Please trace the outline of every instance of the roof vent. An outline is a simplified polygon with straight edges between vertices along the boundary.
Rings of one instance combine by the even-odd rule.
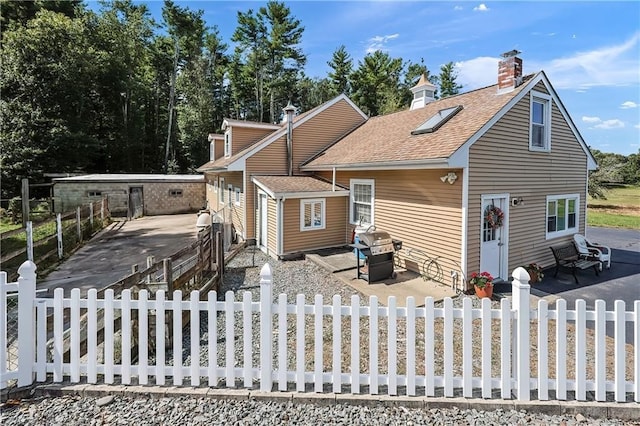
[[[460,111],[464,108],[461,104],[460,105],[444,109],[439,111],[428,119],[428,120],[410,133],[413,135],[418,135],[426,133],[430,133],[434,132],[449,120]]]

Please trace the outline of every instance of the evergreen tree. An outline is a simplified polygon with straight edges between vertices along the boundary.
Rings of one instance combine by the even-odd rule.
[[[455,66],[453,62],[449,62],[441,66],[441,71],[438,79],[440,90],[440,94],[442,98],[445,98],[459,93],[463,86],[456,82],[457,74],[455,70]]]
[[[389,113],[398,110],[403,103],[399,93],[400,77],[403,68],[402,59],[398,58],[391,58],[387,52],[376,51],[370,54],[366,55],[352,75],[352,98],[368,115],[373,116]]]
[[[330,71],[328,75],[332,89],[335,95],[343,93],[349,95],[350,91],[350,86],[349,79],[351,75],[353,67],[353,62],[351,57],[346,50],[346,46],[342,45],[333,52],[332,59],[326,63],[331,67],[332,71]]]

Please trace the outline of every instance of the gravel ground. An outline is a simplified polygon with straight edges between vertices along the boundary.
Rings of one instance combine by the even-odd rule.
[[[124,397],[82,398],[75,395],[10,403],[2,405],[0,420],[1,425],[24,425],[28,424],[69,425],[137,424],[144,425],[187,424],[191,425],[210,424],[252,424],[269,425],[292,424],[396,425],[459,424],[491,425],[496,424],[532,424],[547,425],[600,424],[604,425],[639,424],[612,419],[595,419],[577,415],[554,416],[522,411],[487,411],[451,409],[425,410],[383,406],[375,407],[343,405],[326,406],[291,403],[205,399],[179,397],[156,400]],[[288,294],[288,303],[295,303],[296,294],[306,294],[306,304],[313,303],[309,295],[320,294],[324,296],[324,304],[329,304],[332,296],[338,293],[342,298],[342,305],[347,304],[355,290],[326,272],[312,262],[306,260],[279,262],[265,256],[262,252],[245,249],[229,262],[219,299],[223,300],[225,291],[251,292],[253,301],[259,298],[260,270],[266,261],[271,265],[274,279],[273,288],[274,299],[281,293]],[[236,339],[233,350],[236,367],[243,364],[242,338],[243,334],[241,314],[236,314],[234,329]],[[225,321],[221,315],[218,322],[217,358],[220,366],[224,363],[226,355],[226,343],[224,339]],[[208,361],[207,345],[208,335],[206,314],[202,314],[201,321],[200,361],[202,365]],[[331,371],[331,327],[329,322],[322,337],[326,340],[324,365],[325,371]],[[189,334],[184,331],[182,362],[184,366],[189,365],[191,360]],[[307,341],[306,371],[313,371],[313,349]],[[361,354],[368,353],[367,323],[363,321],[362,345]],[[259,363],[259,338],[253,338],[253,366]],[[313,317],[307,316],[306,335],[309,340],[313,335]],[[398,372],[403,370],[403,344],[398,343]],[[385,353],[386,329],[382,326],[380,335],[381,355]],[[350,365],[348,344],[345,344],[343,367]],[[295,326],[290,326],[288,344],[295,341]],[[386,357],[380,356],[380,372],[385,373]],[[436,374],[442,375],[442,361],[436,359]],[[402,324],[399,320],[398,342],[403,342]],[[361,365],[361,372],[367,373],[366,356]],[[295,369],[295,358],[288,359],[290,369]],[[453,306],[461,306],[461,298],[455,298]],[[456,374],[461,361],[456,358],[454,365]],[[473,298],[473,307],[479,307],[479,299]],[[441,341],[436,340],[435,345],[438,354]],[[253,326],[252,335],[257,336],[258,329]],[[167,349],[167,360],[171,360],[171,352]],[[417,324],[418,336],[423,329]],[[257,314],[252,321],[257,325]],[[296,351],[287,351],[294,356]]]
[[[253,400],[245,401],[207,399],[182,397],[176,398],[150,399],[107,396],[100,398],[85,398],[67,396],[57,398],[3,406],[0,416],[0,423],[5,426],[22,425],[63,425],[67,426],[82,425],[213,425],[562,425],[567,426],[579,424],[600,425],[616,425],[633,424],[611,419],[603,420],[588,418],[581,415],[545,415],[511,410],[479,411],[474,409],[462,410],[456,408],[423,410],[400,407],[373,407],[349,405],[326,406],[303,404],[265,402]]]

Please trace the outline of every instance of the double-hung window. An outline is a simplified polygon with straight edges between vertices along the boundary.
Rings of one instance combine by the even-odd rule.
[[[375,187],[373,179],[352,179],[350,182],[350,224],[370,225],[374,223],[374,197]]]
[[[236,206],[240,206],[241,204],[241,190],[239,187],[235,187],[234,190],[234,202]]]
[[[222,178],[219,178],[219,202],[222,204],[226,203],[225,202],[225,192],[224,178],[220,177]]]
[[[551,127],[551,97],[547,94],[536,92],[532,92],[530,106],[530,132],[529,149],[532,151],[550,151]]]
[[[578,232],[579,194],[571,194],[569,195],[561,195],[547,196],[547,211],[546,215],[547,231],[547,239],[553,238],[566,235],[570,235]]]
[[[309,200],[301,200],[300,207],[300,231],[325,229],[326,226],[325,221],[325,199],[311,199]]]

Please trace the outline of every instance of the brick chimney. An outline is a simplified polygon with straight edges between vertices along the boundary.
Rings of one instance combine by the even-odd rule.
[[[516,56],[521,52],[514,50],[502,54],[503,59],[499,62],[498,77],[498,92],[500,93],[509,92],[522,83],[523,70],[522,67],[522,60]]]

